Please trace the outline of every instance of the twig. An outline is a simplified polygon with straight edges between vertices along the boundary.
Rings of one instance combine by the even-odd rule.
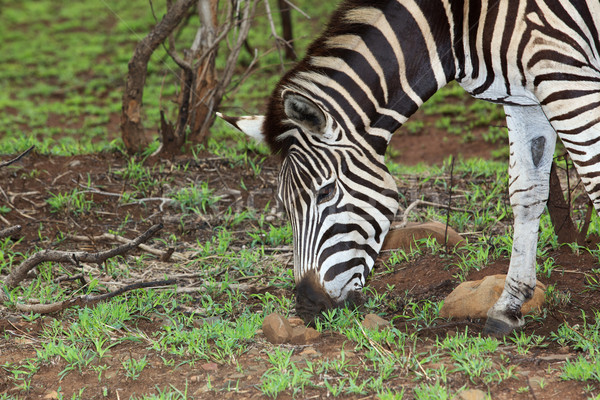
[[[0,230],[0,239],[1,239],[12,236],[13,235],[21,230],[21,225],[17,225],[4,229]]]
[[[36,147],[34,146],[32,146],[26,150],[18,156],[15,158],[11,160],[3,162],[0,162],[0,168],[10,165],[18,161],[25,156],[32,150]]]
[[[285,40],[280,37],[277,33],[273,19],[273,18],[269,4],[268,0],[264,0],[264,2],[266,13],[270,26],[272,34],[275,40],[275,44],[279,55],[280,61],[280,66],[282,71],[284,71],[285,67],[281,50],[281,44],[282,42],[286,43]]]
[[[410,204],[406,209],[403,214],[403,220],[400,226],[405,227],[408,223],[408,218],[410,213],[418,206],[429,206],[441,208],[449,208],[448,205],[421,200],[416,200]],[[472,211],[466,209],[455,207],[450,207],[449,209],[453,211],[463,212],[468,213],[472,213]]]
[[[311,19],[311,16],[309,15],[297,6],[290,1],[286,0],[284,0],[284,2],[308,19]]]
[[[104,240],[114,241],[122,243],[127,244],[131,242],[131,240],[121,236],[113,234],[104,233],[104,234],[97,236],[67,235],[67,239],[78,241],[89,241],[94,242]],[[140,249],[154,255],[161,257],[165,257],[170,250],[164,251],[157,249],[145,244],[138,244]],[[187,261],[187,258],[180,253],[173,252],[171,256],[174,260],[179,261]]]
[[[450,182],[449,193],[447,209],[446,223],[445,230],[444,238],[444,242],[446,253],[448,253],[448,241],[447,239],[450,215],[451,207],[452,194],[453,180],[454,158],[452,156],[451,161]]]
[[[99,302],[104,301],[116,296],[132,290],[139,289],[172,285],[176,283],[176,280],[170,279],[171,280],[166,280],[147,282],[140,282],[128,285],[111,292],[100,295],[84,295],[58,302],[47,304],[36,304],[28,305],[19,303],[15,304],[15,308],[22,312],[32,312],[42,314],[57,312],[73,306],[78,306],[89,307]]]
[[[10,221],[9,221],[1,215],[0,216],[0,221],[1,221],[8,226],[11,226],[12,225]]]
[[[45,250],[37,253],[23,262],[20,266],[14,269],[5,280],[4,283],[10,290],[15,287],[26,277],[28,272],[40,263],[48,261],[68,263],[73,264],[74,258],[79,261],[95,263],[99,265],[109,258],[125,253],[137,247],[142,243],[146,241],[162,228],[162,224],[156,224],[151,227],[144,233],[128,243],[110,250],[93,253],[84,252],[80,251],[74,252],[51,250]]]

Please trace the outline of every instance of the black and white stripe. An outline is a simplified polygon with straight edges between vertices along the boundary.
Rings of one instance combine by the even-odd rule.
[[[505,105],[511,146],[510,193],[515,216],[515,241],[506,288],[497,304],[488,312],[489,330],[501,334],[521,324],[520,307],[535,285],[535,251],[539,221],[548,193],[548,174],[557,133],[570,154],[596,207],[600,209],[600,2],[596,0],[383,0],[376,1],[350,0],[343,3],[332,18],[324,34],[311,45],[305,58],[280,81],[270,98],[267,116],[253,119],[228,119],[242,130],[264,139],[283,160],[278,191],[294,228],[294,265],[298,291],[298,309],[307,316],[356,297],[373,265],[397,207],[394,181],[384,166],[383,156],[391,136],[427,99],[453,79],[475,97]]]

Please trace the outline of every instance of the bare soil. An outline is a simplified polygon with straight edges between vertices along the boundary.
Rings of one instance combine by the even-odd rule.
[[[50,193],[65,193],[77,188],[84,191],[88,184],[106,193],[130,192],[132,183],[116,172],[125,169],[128,160],[118,153],[106,153],[69,157],[44,156],[32,153],[17,164],[0,170],[0,204],[7,204],[15,210],[5,215],[3,225],[20,223],[22,240],[15,249],[25,252],[34,247],[96,251],[111,245],[106,243],[84,243],[58,239],[64,234],[95,236],[115,230],[130,238],[137,236],[157,221],[165,225],[158,235],[165,240],[172,234],[177,236],[176,251],[183,251],[198,240],[201,244],[213,236],[217,215],[228,207],[264,209],[267,204],[274,206],[278,161],[274,158],[266,161],[260,176],[255,176],[251,168],[208,154],[195,159],[183,156],[170,160],[154,160],[148,161],[160,183],[148,193],[148,197],[160,197],[178,187],[188,186],[190,182],[209,181],[209,186],[225,196],[208,216],[189,216],[181,220],[181,211],[161,206],[161,201],[150,201],[143,204],[123,205],[114,197],[105,194],[87,193],[95,204],[92,212],[75,216],[69,213],[52,213],[46,201]],[[147,343],[119,345],[112,349],[106,363],[110,366],[100,383],[96,373],[72,371],[59,381],[65,363],[61,361],[45,364],[34,377],[29,392],[18,391],[0,369],[0,392],[29,399],[58,399],[57,386],[67,398],[85,386],[84,398],[126,399],[133,395],[140,396],[171,385],[181,389],[187,387],[188,396],[195,398],[215,398],[215,393],[208,388],[219,390],[237,386],[238,392],[218,391],[218,398],[264,398],[257,385],[269,365],[267,355],[273,348],[259,332],[249,350],[236,360],[239,366],[209,362],[182,365],[176,368],[165,366],[160,354],[147,348]],[[562,380],[559,371],[566,358],[576,357],[576,351],[549,340],[550,345],[543,349],[536,348],[525,357],[519,356],[511,346],[503,346],[494,359],[507,356],[516,366],[516,377],[498,385],[486,385],[450,375],[449,386],[456,391],[464,385],[491,393],[493,399],[541,399],[548,398],[581,399],[590,396],[583,390],[589,383]],[[380,293],[386,292],[393,285],[392,295],[398,298],[396,307],[379,311],[399,329],[413,331],[414,327],[402,318],[407,294],[413,300],[441,300],[458,285],[456,255],[421,255],[408,267],[387,273],[382,265],[390,253],[381,256],[369,285]],[[584,272],[598,267],[597,260],[584,251],[577,254],[565,247],[550,254],[561,267],[550,278],[538,277],[544,284],[555,284],[559,292],[571,296],[568,304],[548,310],[543,322],[529,321],[524,332],[547,336],[565,321],[572,327],[582,323],[582,310],[589,316],[600,307],[600,295],[585,290]],[[19,362],[35,355],[40,330],[54,319],[62,319],[61,314],[47,316],[31,322],[9,307],[0,304],[0,365]],[[335,332],[325,332],[316,343],[293,347],[295,361],[337,357],[346,339]],[[473,335],[481,332],[483,320],[442,322],[430,328],[420,330],[420,353],[434,348],[436,336],[468,329]],[[441,155],[436,138],[421,135],[404,144],[402,153],[424,162],[439,163],[448,153]],[[119,373],[122,360],[146,355],[149,363],[137,380],[132,380]],[[469,281],[508,271],[508,259],[504,258],[470,274]],[[148,336],[162,327],[161,318],[157,316],[132,322],[133,326],[147,332]],[[411,388],[416,384],[410,377],[400,375],[387,382],[390,388],[408,387],[405,398],[412,398]],[[477,140],[467,155],[489,155],[490,146]],[[301,398],[325,398],[326,390],[309,387]],[[352,363],[361,364],[361,354],[352,351],[352,346],[346,344],[346,355]],[[250,246],[245,232],[238,232],[234,246]],[[277,295],[293,296],[291,292],[267,287]],[[159,264],[158,276],[167,268],[164,264],[149,263],[148,268]],[[226,194],[238,190],[242,198]],[[174,167],[188,165],[186,172]],[[179,364],[184,358],[171,357]],[[344,398],[366,398],[362,396],[345,396]],[[154,241],[152,246],[161,247],[160,242]],[[537,383],[544,378],[543,388]],[[66,325],[74,321],[63,320]]]

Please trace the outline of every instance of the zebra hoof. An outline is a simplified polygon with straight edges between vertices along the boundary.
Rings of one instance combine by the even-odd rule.
[[[488,317],[485,325],[483,331],[483,335],[488,336],[500,338],[510,334],[515,327],[504,321],[494,318]]]

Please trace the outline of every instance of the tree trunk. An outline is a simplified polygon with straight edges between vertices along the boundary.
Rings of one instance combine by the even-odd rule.
[[[196,66],[193,90],[191,94],[189,125],[193,141],[197,143],[204,143],[208,135],[209,129],[214,120],[214,112],[215,100],[214,91],[218,83],[215,68],[215,61],[217,54],[216,48],[212,49],[217,35],[217,20],[218,0],[199,0],[198,5],[198,9],[201,25],[192,48],[192,55],[196,58],[204,56],[202,61]]]
[[[283,33],[283,38],[285,41],[285,55],[286,59],[292,61],[296,60],[297,56],[295,52],[293,40],[293,33],[291,15],[291,8],[288,3],[284,0],[278,0],[278,6],[281,18],[282,29]]]
[[[185,17],[190,7],[194,4],[196,0],[179,0],[168,9],[164,17],[136,47],[133,55],[128,65],[128,75],[122,101],[122,110],[120,127],[122,138],[128,153],[133,154],[143,151],[148,145],[148,139],[145,134],[142,121],[142,102],[148,62],[155,49],[160,45]]]

